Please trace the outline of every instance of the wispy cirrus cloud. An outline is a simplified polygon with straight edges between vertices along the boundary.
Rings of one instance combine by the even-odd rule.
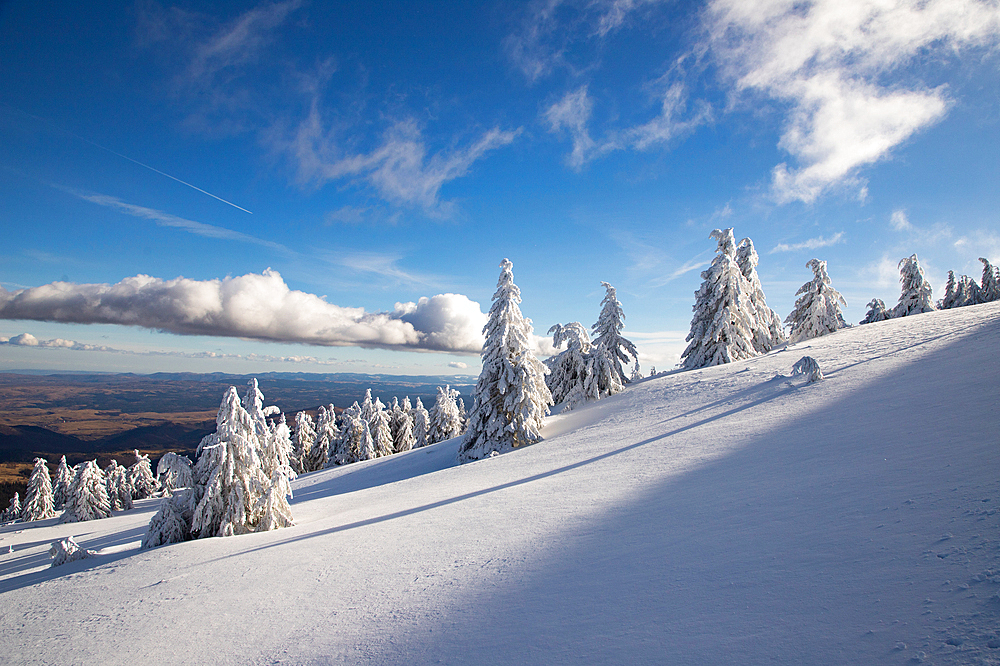
[[[371,187],[389,203],[422,207],[425,212],[446,215],[450,212],[449,202],[441,201],[440,190],[445,184],[467,174],[474,163],[491,151],[513,143],[521,130],[505,130],[495,127],[483,133],[475,140],[463,147],[450,148],[431,154],[417,122],[411,118],[395,122],[384,132],[379,145],[369,152],[351,153],[342,149],[333,131],[324,127],[318,103],[314,101],[307,118],[300,123],[292,137],[284,146],[296,166],[298,182],[304,185],[321,185],[335,181],[362,183]]]
[[[782,252],[789,252],[803,250],[811,250],[831,246],[839,243],[843,240],[844,232],[838,232],[827,238],[821,236],[793,244],[779,243],[768,253],[772,254]]]
[[[413,302],[397,303],[391,312],[367,312],[362,308],[337,306],[314,294],[289,289],[278,272],[267,270],[262,273],[202,281],[180,277],[169,281],[141,274],[113,284],[80,284],[60,282],[10,292],[0,287],[0,318],[87,324],[112,324],[142,327],[176,334],[233,337],[324,346],[352,346],[477,354],[481,350],[486,316],[477,303],[460,294],[440,294]]]
[[[278,243],[236,231],[217,226],[186,219],[158,210],[129,203],[108,195],[86,193],[66,188],[59,187],[59,189],[90,203],[117,210],[133,217],[150,220],[160,226],[177,228],[199,236],[218,239],[229,240],[259,245],[287,253],[293,253],[290,249]]]

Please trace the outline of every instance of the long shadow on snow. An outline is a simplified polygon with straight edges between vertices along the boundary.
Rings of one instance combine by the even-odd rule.
[[[975,335],[926,356],[830,404],[815,399],[812,410],[756,438],[729,455],[662,482],[625,506],[614,506],[581,533],[563,535],[545,556],[513,582],[486,578],[481,591],[417,615],[414,629],[382,642],[368,661],[379,664],[456,663],[804,664],[907,663],[918,649],[939,663],[971,663],[979,651],[992,656],[985,644],[1000,623],[1000,606],[987,600],[996,591],[994,583],[973,583],[972,591],[960,588],[978,570],[1000,566],[995,519],[984,525],[969,507],[1000,495],[1000,459],[996,454],[995,414],[998,389],[997,363],[981,350],[1000,348],[1000,322],[991,322]],[[718,420],[720,415],[563,468],[429,506],[365,521],[369,524],[526,483],[598,462]],[[592,479],[573,478],[575,486],[549,495],[556,505],[571,499],[574,489],[602,482],[601,466],[594,465]],[[950,542],[960,557],[935,557],[933,549]],[[802,395],[823,389],[823,383],[801,387]],[[944,641],[957,633],[962,650]],[[978,415],[973,418],[937,418],[947,414]],[[947,443],[962,441],[962,457]],[[766,403],[764,399],[728,415]],[[955,580],[955,590],[940,585]]]
[[[716,415],[656,436],[580,461],[528,477],[419,506],[307,534],[274,541],[265,545],[231,554],[213,561],[240,556],[245,553],[264,550],[322,536],[359,528],[392,520],[434,509],[531,483],[599,462],[648,445],[726,417],[742,412],[794,391],[795,387],[788,387],[775,393]],[[379,484],[372,483],[360,487],[368,487]]]

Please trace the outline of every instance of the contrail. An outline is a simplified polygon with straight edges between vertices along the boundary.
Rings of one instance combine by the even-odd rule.
[[[61,127],[46,119],[13,107],[8,107],[20,113],[45,123],[58,130],[100,149],[141,166],[191,188],[226,204],[252,215],[252,212],[244,208],[178,178],[132,158],[122,154]]]

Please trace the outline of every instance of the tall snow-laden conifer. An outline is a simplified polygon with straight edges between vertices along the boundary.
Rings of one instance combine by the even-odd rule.
[[[394,452],[394,444],[389,424],[389,413],[384,409],[376,409],[373,414],[369,424],[369,430],[372,439],[375,457],[382,457],[390,455]]]
[[[336,416],[334,405],[330,404],[329,407],[320,406],[316,426],[316,439],[310,451],[308,458],[308,470],[313,471],[323,469],[328,465],[331,445],[339,433],[336,424]]]
[[[919,264],[917,255],[913,253],[910,257],[901,259],[899,263],[900,273],[900,280],[902,287],[899,301],[892,311],[892,317],[895,318],[934,311],[935,309],[932,298],[932,289],[930,284],[925,280],[923,271]]]
[[[313,471],[310,467],[311,452],[316,439],[316,434],[312,417],[308,413],[301,411],[296,414],[293,441],[294,447],[293,466],[298,473],[303,473]]]
[[[816,259],[812,259],[805,265],[814,272],[814,279],[800,287],[796,293],[797,299],[793,310],[785,320],[791,327],[789,339],[793,343],[827,334],[848,326],[840,311],[840,304],[847,305],[842,295],[831,286],[831,281],[826,268],[827,262]]]
[[[398,424],[396,432],[394,436],[394,449],[395,453],[401,453],[413,449],[416,441],[413,432],[413,422],[411,416],[405,410],[401,410],[398,419]]]
[[[62,509],[68,497],[69,488],[73,478],[73,474],[68,465],[65,456],[62,456],[56,471],[53,486],[55,509]]]
[[[291,466],[291,458],[293,450],[290,431],[283,413],[279,420],[270,426],[270,432],[261,462],[265,478],[271,478],[275,470],[282,466]]]
[[[749,287],[748,292],[753,316],[753,344],[757,353],[762,354],[768,352],[778,345],[785,341],[781,318],[771,309],[767,305],[761,282],[757,273],[756,268],[759,262],[759,257],[750,238],[745,238],[740,241],[736,251],[736,261]]]
[[[717,254],[709,268],[701,274],[703,282],[697,292],[690,332],[685,340],[690,343],[682,354],[682,366],[687,370],[727,363],[752,357],[757,354],[754,345],[754,328],[755,314],[748,293],[750,287],[736,261],[736,248],[732,228],[723,230],[713,230],[709,237],[718,241]]]
[[[991,265],[988,259],[982,257],[978,259],[983,263],[983,270],[981,284],[981,302],[990,302],[1000,300],[1000,275],[997,268]]]
[[[125,511],[133,508],[132,496],[133,492],[128,469],[118,464],[113,458],[105,472],[105,476],[111,511]]]
[[[149,458],[146,454],[141,454],[138,450],[134,450],[136,461],[133,465],[129,467],[129,484],[131,488],[134,499],[144,499],[152,496],[159,491],[160,487],[159,483],[153,475]]]
[[[413,430],[415,442],[414,448],[418,448],[426,446],[431,443],[428,436],[430,424],[429,419],[429,414],[423,405],[421,399],[418,397],[415,405],[410,413],[414,422]]]
[[[64,512],[60,521],[65,523],[85,521],[111,517],[111,509],[104,476],[96,461],[85,461],[77,466],[70,488]]]
[[[598,320],[591,328],[594,335],[590,354],[592,358],[592,371],[590,375],[591,381],[597,380],[596,388],[601,397],[619,392],[628,381],[621,364],[627,364],[639,357],[635,345],[629,340],[621,336],[625,317],[622,307],[616,296],[616,289],[607,282],[600,282],[606,290]]]
[[[11,499],[8,506],[4,511],[2,515],[2,520],[4,523],[14,521],[21,519],[22,507],[20,500],[19,493],[15,492],[14,496]]]
[[[190,459],[172,452],[168,452],[162,456],[157,465],[157,479],[167,494],[178,488],[191,487],[193,483],[192,468],[192,463]]]
[[[551,372],[545,379],[555,405],[563,403],[565,409],[570,409],[589,399],[599,399],[599,394],[588,395],[587,390],[595,385],[587,380],[592,371],[593,359],[591,353],[592,347],[587,329],[580,322],[571,322],[565,325],[555,324],[547,331],[553,335],[553,346],[558,349],[564,341],[567,346],[566,350],[546,360],[545,364]]]
[[[255,531],[258,519],[257,502],[266,489],[268,481],[264,476],[258,455],[259,445],[252,418],[242,405],[235,387],[230,387],[223,400],[217,418],[217,429],[213,440],[203,443],[201,455],[195,465],[200,494],[194,513],[191,531],[196,537],[225,536]]]
[[[437,387],[438,393],[435,403],[429,412],[430,426],[429,436],[432,442],[444,441],[459,436],[464,432],[462,421],[457,402],[458,391],[450,389],[450,385],[445,387]]]
[[[875,298],[867,305],[868,309],[865,317],[860,323],[861,325],[887,320],[891,317],[890,316],[886,309],[884,302],[881,299]]]
[[[26,522],[47,519],[55,516],[53,489],[46,461],[42,458],[35,458],[33,470],[29,480],[21,513],[22,520]]]
[[[513,281],[512,264],[507,258],[500,263],[501,271],[485,331],[486,340],[481,354],[483,365],[474,393],[474,404],[469,416],[469,425],[459,450],[459,461],[469,461],[487,457],[494,451],[501,453],[540,441],[542,421],[552,403],[551,395],[544,381],[547,369],[532,353],[530,320],[524,318],[518,305],[521,301],[520,291]]]

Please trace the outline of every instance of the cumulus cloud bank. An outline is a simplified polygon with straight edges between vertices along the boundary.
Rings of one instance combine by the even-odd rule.
[[[354,346],[477,354],[483,345],[482,328],[487,319],[477,303],[460,294],[441,294],[412,303],[397,303],[393,312],[369,313],[362,308],[339,307],[316,295],[289,289],[278,272],[268,269],[262,273],[202,281],[180,277],[169,281],[144,275],[132,276],[112,285],[60,282],[14,291],[0,290],[0,318],[88,324],[93,323],[138,326],[177,334],[233,337],[324,346]]]

